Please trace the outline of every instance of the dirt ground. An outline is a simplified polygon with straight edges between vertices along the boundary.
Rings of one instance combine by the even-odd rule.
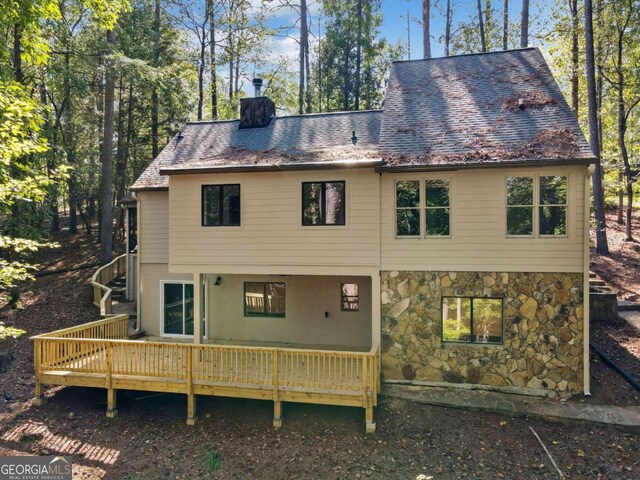
[[[193,428],[186,425],[186,397],[182,395],[157,395],[140,392],[119,392],[119,417],[107,420],[105,390],[57,387],[48,391],[49,403],[41,408],[32,407],[29,401],[33,394],[33,353],[27,336],[96,319],[98,310],[92,305],[88,283],[93,268],[43,277],[23,289],[21,310],[0,309],[0,319],[10,325],[27,329],[28,335],[0,344],[0,353],[10,349],[16,357],[7,373],[0,373],[0,455],[39,454],[72,454],[76,479],[121,479],[138,480],[216,478],[221,479],[251,478],[272,479],[296,478],[347,479],[444,479],[463,478],[486,479],[557,479],[554,468],[528,427],[533,427],[546,444],[566,478],[640,479],[640,431],[584,423],[552,422],[536,419],[434,407],[383,397],[376,411],[377,434],[364,434],[364,411],[356,408],[284,404],[284,425],[279,431],[272,428],[272,402],[205,397],[198,401],[199,422]],[[638,399],[619,376],[600,363],[594,362],[592,374],[594,398],[602,404],[615,397],[622,404],[638,404]],[[40,261],[51,268],[70,265],[79,257],[88,263],[98,247],[82,234],[75,239],[62,235],[63,250],[43,253]],[[619,341],[624,330],[604,326],[602,332]],[[595,401],[575,398],[571,401]]]
[[[640,302],[640,210],[635,208],[632,225],[632,231],[635,241],[631,242],[625,240],[625,226],[616,222],[617,215],[615,211],[607,211],[607,235],[610,255],[606,256],[597,255],[592,247],[591,260],[591,270],[595,272],[611,286],[617,293],[619,298],[629,301]],[[591,236],[591,244],[595,246],[595,233],[592,229]]]

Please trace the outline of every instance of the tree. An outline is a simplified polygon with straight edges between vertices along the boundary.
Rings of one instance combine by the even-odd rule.
[[[481,52],[487,52],[487,45],[484,25],[482,5],[481,0],[477,0],[478,20],[479,35],[481,48]]]
[[[430,0],[422,0],[422,16],[423,38],[423,59],[431,58],[431,49],[430,26]],[[448,21],[448,15],[447,18]]]
[[[584,21],[585,37],[586,73],[588,101],[589,133],[589,140],[592,151],[596,157],[595,170],[593,176],[593,187],[594,207],[596,223],[596,238],[597,242],[596,249],[597,253],[605,255],[609,253],[606,231],[604,192],[602,182],[602,169],[600,159],[601,152],[598,119],[598,111],[596,93],[593,23],[593,12],[591,0],[585,0],[584,5],[585,14]]]
[[[446,8],[445,23],[444,48],[444,56],[450,56],[451,31],[453,14],[452,3],[451,5],[452,0],[447,0]]]
[[[104,115],[103,125],[104,131],[102,147],[101,206],[101,222],[100,239],[101,243],[100,262],[105,263],[111,260],[113,248],[113,201],[112,197],[113,185],[112,171],[113,165],[114,108],[115,80],[115,72],[112,58],[107,58],[106,65],[104,96]],[[113,48],[115,44],[115,32],[110,28],[106,34],[109,47],[109,53],[113,55]]]
[[[523,0],[522,4],[521,25],[521,37],[520,44],[521,48],[526,48],[529,44],[529,0]]]
[[[508,40],[509,18],[509,0],[504,0],[503,7],[503,35],[502,46],[503,50],[508,50]]]
[[[308,87],[308,76],[309,78],[308,68],[309,64],[308,59],[309,50],[308,39],[308,13],[306,0],[300,0],[300,26],[299,49],[299,86],[298,109],[299,114],[303,114],[305,110],[306,90]],[[358,0],[360,6],[362,0]]]

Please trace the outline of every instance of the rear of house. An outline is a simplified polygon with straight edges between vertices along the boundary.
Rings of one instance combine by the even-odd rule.
[[[165,148],[132,187],[136,201],[138,326],[150,341],[188,342],[194,345],[230,345],[277,348],[348,355],[372,354],[376,364],[360,370],[356,377],[376,376],[380,365],[383,380],[421,384],[470,383],[509,389],[545,391],[554,396],[588,391],[588,267],[589,177],[593,154],[538,49],[522,50],[393,63],[383,110],[276,117],[273,103],[266,96],[242,100],[241,120],[189,123]],[[352,404],[344,394],[347,363],[335,363],[332,380],[321,388],[343,385],[323,403]],[[368,431],[373,429],[372,408],[379,385],[376,377],[364,392]],[[309,380],[320,367],[309,360],[295,363],[294,378]],[[307,401],[301,396],[290,396],[291,401]]]

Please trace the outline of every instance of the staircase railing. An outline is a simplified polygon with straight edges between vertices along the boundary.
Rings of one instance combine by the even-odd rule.
[[[91,282],[93,293],[93,304],[100,308],[100,314],[103,318],[108,317],[113,315],[112,306],[112,289],[108,286],[113,280],[122,276],[126,275],[126,253],[115,258],[110,262],[98,269],[92,277]]]

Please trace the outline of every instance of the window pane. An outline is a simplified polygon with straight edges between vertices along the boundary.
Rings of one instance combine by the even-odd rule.
[[[507,207],[507,235],[532,235],[533,231],[532,227],[533,219],[533,207]]]
[[[420,236],[420,209],[403,209],[401,210],[397,210],[397,236]]]
[[[558,204],[563,205],[567,203],[567,180],[565,176],[540,176],[540,205]]]
[[[240,185],[225,185],[223,188],[223,224],[231,226],[236,225],[240,225]]]
[[[419,207],[419,181],[400,181],[396,183],[396,207]]]
[[[342,182],[325,182],[326,208],[324,217],[326,225],[341,225],[345,223],[345,184]]]
[[[245,311],[247,315],[254,314],[261,314],[265,313],[264,290],[264,283],[251,283],[247,282],[245,285]]]
[[[184,284],[185,308],[185,335],[194,335],[194,288],[193,284]]]
[[[321,199],[322,183],[303,183],[303,225],[318,225],[322,223],[321,214]]]
[[[500,343],[502,340],[502,300],[498,299],[487,299],[475,298],[473,301],[473,341],[480,343]]]
[[[359,311],[359,291],[358,284],[353,284],[347,283],[342,285],[341,300],[342,304],[341,309],[345,311]]]
[[[508,177],[507,182],[507,205],[533,205],[533,177]]]
[[[446,236],[450,234],[450,223],[449,208],[434,208],[432,209],[426,209],[426,236]]]
[[[203,189],[203,225],[220,225],[220,213],[219,196],[220,186],[205,186]]]
[[[442,340],[454,342],[471,342],[470,330],[471,320],[471,299],[467,298],[460,298],[444,297],[442,305]]]
[[[183,284],[164,283],[164,334],[183,334]]]
[[[449,182],[444,180],[425,180],[426,206],[429,207],[442,207],[449,206]]]
[[[266,286],[267,296],[268,300],[267,305],[267,313],[274,315],[280,315],[284,316],[285,312],[285,283],[267,283]]]
[[[539,213],[540,235],[567,235],[566,222],[566,215],[567,207],[541,207],[539,209]]]

